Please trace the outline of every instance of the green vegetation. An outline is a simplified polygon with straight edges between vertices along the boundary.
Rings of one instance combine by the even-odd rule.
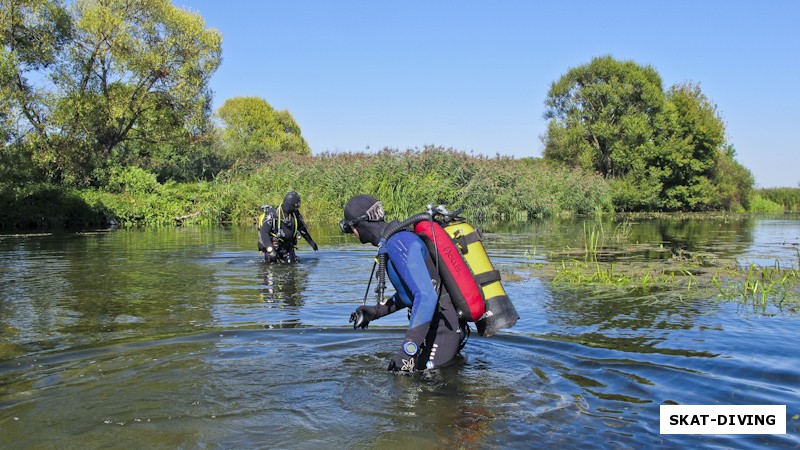
[[[757,194],[753,194],[751,198],[750,203],[750,211],[758,213],[784,213],[784,206],[761,196],[762,195]]]
[[[800,212],[800,188],[766,188],[756,190],[755,194],[762,199],[770,202],[781,207],[781,210],[776,211],[777,208],[772,208],[772,212],[781,212],[785,211]]]
[[[548,108],[544,117],[550,120],[545,138],[545,159],[565,166],[594,171],[610,181],[614,191],[613,202],[617,211],[693,211],[746,208],[753,182],[752,174],[734,160],[735,150],[725,141],[725,127],[715,107],[703,94],[698,85],[690,83],[673,86],[665,92],[659,74],[650,66],[641,66],[631,61],[622,62],[607,56],[593,59],[591,63],[573,68],[551,85],[546,102]]]
[[[702,299],[715,297],[724,301],[735,301],[763,309],[769,306],[797,308],[800,304],[800,252],[797,252],[797,267],[783,267],[776,261],[773,266],[762,266],[754,263],[744,264],[735,260],[723,260],[713,253],[677,251],[673,249],[655,248],[645,249],[649,244],[630,244],[627,239],[628,222],[621,222],[612,235],[606,235],[599,224],[594,226],[584,225],[584,248],[580,250],[569,249],[548,255],[549,264],[532,263],[530,268],[555,286],[569,288],[618,289],[634,295],[653,295],[662,294],[668,297],[682,299],[697,298]],[[634,259],[633,253],[667,256],[663,259]],[[575,258],[582,253],[584,258]]]
[[[547,100],[549,124],[543,160],[477,156],[438,147],[404,151],[387,149],[381,152],[313,155],[290,111],[276,111],[265,99],[248,97],[229,98],[217,112],[219,126],[213,121],[209,81],[221,62],[221,36],[198,15],[175,6],[168,0],[75,0],[0,0],[0,178],[0,228],[99,226],[112,221],[122,225],[159,225],[181,223],[250,223],[262,204],[277,204],[289,189],[301,193],[308,220],[335,221],[349,196],[365,191],[382,199],[390,213],[398,218],[420,211],[428,202],[464,209],[477,220],[526,220],[536,217],[620,211],[741,211],[751,208],[758,211],[798,210],[798,193],[763,190],[751,197],[752,175],[735,160],[735,149],[725,141],[725,128],[716,109],[696,84],[686,83],[663,90],[659,74],[653,68],[603,57],[573,69],[552,84]]]
[[[185,146],[208,130],[210,95],[207,83],[220,63],[221,37],[215,30],[206,29],[202,17],[176,7],[168,0],[147,0],[135,2],[124,0],[78,0],[66,7],[58,0],[1,0],[0,9],[2,88],[11,102],[4,107],[7,143],[3,151],[3,162],[13,160],[20,164],[22,171],[42,181],[71,186],[103,186],[113,168],[141,164],[149,155],[172,145]]]
[[[97,217],[105,217],[121,225],[171,225],[177,223],[252,223],[261,204],[278,205],[287,191],[295,190],[302,193],[304,215],[314,221],[337,222],[341,217],[342,207],[351,196],[363,192],[369,192],[381,199],[392,218],[401,218],[422,211],[428,203],[445,205],[451,208],[464,208],[476,219],[502,218],[520,220],[564,214],[610,211],[610,191],[604,180],[590,173],[580,176],[566,169],[552,167],[540,160],[474,157],[454,150],[428,147],[422,150],[401,152],[389,150],[373,154],[326,154],[316,157],[283,153],[275,155],[257,169],[240,174],[233,171],[223,172],[216,180],[190,183],[159,183],[154,174],[135,167],[111,172],[105,188],[51,188],[59,196],[44,204],[39,204],[41,197],[27,187],[5,185],[0,195],[5,203],[0,211],[0,222],[4,227],[101,225]],[[74,198],[80,205],[85,217],[64,221],[62,215],[51,215],[61,207],[54,207],[53,202],[62,197]],[[23,205],[31,205],[28,210],[19,209]]]
[[[258,97],[237,97],[227,100],[218,111],[218,115],[225,124],[222,137],[226,154],[237,165],[262,161],[272,154],[284,152],[306,155],[310,154],[310,149],[302,137],[300,128],[287,110],[275,111],[269,103]]]
[[[800,272],[793,268],[782,268],[777,261],[773,267],[760,266],[752,263],[744,267],[737,264],[731,269],[715,273],[712,282],[719,292],[721,298],[737,299],[757,305],[765,306],[771,301],[780,306],[797,301],[800,297]],[[797,259],[800,263],[800,253]]]
[[[554,286],[608,288],[621,289],[637,295],[665,292],[679,295],[681,299],[696,298],[717,298],[724,301],[735,301],[762,308],[772,305],[780,307],[800,305],[800,272],[795,268],[785,268],[776,263],[772,268],[753,264],[742,266],[735,262],[726,267],[704,268],[688,261],[672,261],[668,267],[626,263],[594,262],[571,260],[552,265],[536,265],[536,272],[550,279]]]
[[[251,224],[260,204],[279,204],[285,193],[294,189],[302,194],[304,215],[314,221],[337,222],[341,217],[342,207],[351,196],[367,191],[381,199],[391,217],[400,218],[422,211],[427,203],[446,205],[450,208],[464,208],[476,219],[503,218],[519,220],[556,215],[593,212],[610,209],[610,191],[603,179],[593,175],[578,176],[571,171],[552,167],[539,160],[475,157],[452,150],[429,147],[418,151],[387,150],[373,154],[326,154],[316,157],[282,153],[274,156],[254,171],[238,174],[231,171],[221,174],[214,182],[205,182],[161,185],[141,170],[129,170],[122,173],[110,187],[101,191],[85,190],[81,194],[93,208],[100,208],[121,223],[174,223],[173,218],[191,216],[185,220]]]

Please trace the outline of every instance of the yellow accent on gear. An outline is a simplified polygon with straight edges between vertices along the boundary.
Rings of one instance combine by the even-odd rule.
[[[292,215],[293,218],[295,223],[293,237],[297,236],[299,232],[299,225],[298,220],[296,215]],[[278,224],[282,223],[282,219],[283,211],[282,207],[278,207]]]
[[[472,226],[465,222],[445,226],[444,229],[455,241],[462,253],[462,255],[476,277],[480,275],[495,270],[488,256],[482,243],[477,239],[467,244],[466,249],[462,248],[462,243],[459,243],[459,238],[469,235],[476,231]],[[499,280],[498,280],[481,287],[485,300],[500,296],[505,296],[506,293]]]

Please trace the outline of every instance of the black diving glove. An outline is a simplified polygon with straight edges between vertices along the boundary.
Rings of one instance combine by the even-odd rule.
[[[378,318],[378,310],[376,306],[361,305],[350,315],[349,322],[353,323],[353,328],[356,329],[360,328],[365,329],[367,328],[370,321]]]

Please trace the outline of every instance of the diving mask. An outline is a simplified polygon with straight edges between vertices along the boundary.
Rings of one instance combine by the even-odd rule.
[[[385,212],[380,200],[371,206],[364,214],[351,220],[344,219],[339,222],[340,230],[347,235],[353,233],[352,227],[363,221],[375,222],[384,220]]]

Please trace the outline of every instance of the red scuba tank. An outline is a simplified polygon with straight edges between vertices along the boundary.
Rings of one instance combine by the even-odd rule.
[[[469,267],[453,241],[446,231],[437,223],[433,221],[422,221],[415,224],[414,230],[424,241],[432,257],[439,257],[439,273],[460,318],[470,322],[476,322],[485,314],[486,308],[482,290],[476,281]]]

